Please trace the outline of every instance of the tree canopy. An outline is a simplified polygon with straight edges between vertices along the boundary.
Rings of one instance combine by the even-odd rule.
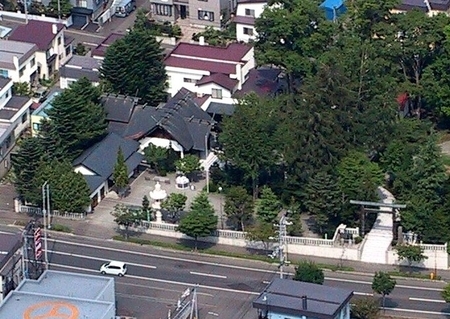
[[[396,284],[396,280],[391,278],[389,274],[381,271],[375,273],[372,283],[372,290],[378,294],[382,295],[383,299],[382,304],[383,308],[385,305],[385,300],[386,296],[390,294],[394,289]]]
[[[164,102],[166,98],[166,93],[164,92],[166,85],[166,74],[163,62],[163,50],[153,34],[149,30],[138,28],[133,29],[122,38],[114,42],[107,50],[100,71],[101,78],[112,91],[117,93],[139,97],[142,103],[147,103],[153,106],[157,106],[160,102]]]
[[[322,285],[324,281],[324,275],[323,270],[318,267],[314,262],[308,261],[303,261],[298,264],[295,268],[295,273],[293,279],[293,280],[298,281],[313,283]]]

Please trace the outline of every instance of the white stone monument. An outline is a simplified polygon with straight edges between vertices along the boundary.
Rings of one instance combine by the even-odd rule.
[[[155,186],[154,190],[149,192],[150,198],[153,200],[152,207],[156,212],[156,222],[160,223],[162,222],[161,205],[162,201],[166,198],[167,198],[167,194],[165,190],[162,189],[160,184],[158,180]]]

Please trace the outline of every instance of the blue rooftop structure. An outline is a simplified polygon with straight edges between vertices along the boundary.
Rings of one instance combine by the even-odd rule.
[[[48,96],[48,97],[33,113],[32,115],[43,117],[47,117],[46,110],[50,110],[48,109],[52,108],[52,101],[61,93],[59,92],[55,92]]]
[[[345,0],[326,0],[319,6],[324,9],[326,17],[327,20],[331,20],[334,21],[341,15],[345,13],[347,9],[346,10],[345,3],[344,5]]]

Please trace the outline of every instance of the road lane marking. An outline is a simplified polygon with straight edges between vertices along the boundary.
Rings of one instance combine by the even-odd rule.
[[[152,290],[156,290],[169,291],[180,295],[185,291],[183,291],[172,289],[163,288],[154,286],[149,286],[136,284],[130,283],[121,282],[117,282],[116,285],[131,286],[143,288]],[[209,297],[214,297],[214,295],[212,294],[197,292],[197,295],[201,295]]]
[[[211,277],[218,278],[226,279],[227,277],[227,276],[211,274],[203,273],[199,272],[195,272],[191,271],[190,274],[195,275]]]
[[[325,277],[325,280],[353,283],[360,284],[372,285],[372,282],[366,281],[355,280],[342,278],[337,278]],[[412,289],[420,290],[435,291],[442,291],[442,288],[423,287],[415,286],[399,285],[394,286],[397,288]]]
[[[190,283],[178,281],[173,281],[154,278],[148,277],[143,277],[131,275],[126,274],[125,277],[134,279],[150,281],[163,283],[190,287],[195,286],[201,288],[220,291],[250,295],[260,295],[260,293],[256,292],[226,288],[217,287],[204,285],[197,285]],[[76,270],[80,271],[80,270],[99,273],[97,270],[88,269],[79,267],[70,266],[59,264],[50,264],[50,266],[58,267]]]
[[[213,262],[194,260],[177,257],[166,256],[141,252],[127,250],[109,247],[105,247],[88,244],[72,242],[56,239],[52,239],[53,242],[58,243],[75,246],[92,248],[118,252],[121,253],[126,253],[143,256],[162,259],[185,262],[188,263],[194,263],[212,266],[227,268],[244,270],[256,272],[268,273],[272,274],[279,273],[274,270],[270,270],[247,267],[243,266],[229,265]],[[325,280],[345,282],[359,284],[373,285],[371,281],[363,281],[350,279],[330,277],[325,277]],[[435,291],[442,291],[442,288],[421,287],[402,285],[396,285],[397,288],[414,289],[418,290]],[[293,275],[293,273],[284,273],[287,275]]]
[[[110,261],[108,259],[100,258],[89,256],[77,254],[67,253],[52,250],[48,252],[50,252],[53,254],[55,254],[69,256],[86,259],[97,260],[105,262],[106,262]],[[146,265],[139,264],[126,262],[127,265],[131,265],[140,267],[145,268],[154,269],[158,268],[156,266]]]
[[[270,284],[272,282],[268,281],[263,281],[263,284]]]
[[[436,303],[447,303],[444,300],[432,299],[418,298],[410,297],[409,300],[414,301],[416,301],[431,302]]]
[[[440,312],[421,310],[407,309],[399,308],[381,307],[379,308],[382,310],[395,311],[404,312],[408,312],[422,314],[426,314],[444,316],[449,316],[450,314],[449,312]]]
[[[371,293],[367,293],[354,291],[353,293],[356,295],[367,296],[372,296],[375,294]]]
[[[127,250],[108,247],[105,247],[88,244],[77,243],[60,240],[51,240],[56,243],[60,243],[69,245],[99,249],[117,252],[149,257],[169,260],[178,261],[189,263],[201,264],[220,267],[235,269],[246,270],[256,272],[260,272],[273,274],[276,272],[273,270],[269,270],[253,268],[241,266],[221,264],[216,262],[212,262],[195,260],[176,257],[166,256],[162,255],[152,254]],[[284,273],[287,275],[293,275],[293,273]],[[211,255],[206,257],[212,257]]]

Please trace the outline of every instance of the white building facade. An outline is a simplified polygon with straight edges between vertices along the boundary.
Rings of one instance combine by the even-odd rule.
[[[33,44],[16,41],[0,39],[0,77],[9,78],[14,82],[21,82],[30,83],[35,80],[37,71],[37,59],[36,55],[37,51],[37,46]]]
[[[255,26],[255,20],[261,16],[267,4],[267,1],[259,0],[240,0],[237,5],[236,16],[232,19],[236,24],[236,37],[238,41],[249,42],[257,40],[257,34]]]

